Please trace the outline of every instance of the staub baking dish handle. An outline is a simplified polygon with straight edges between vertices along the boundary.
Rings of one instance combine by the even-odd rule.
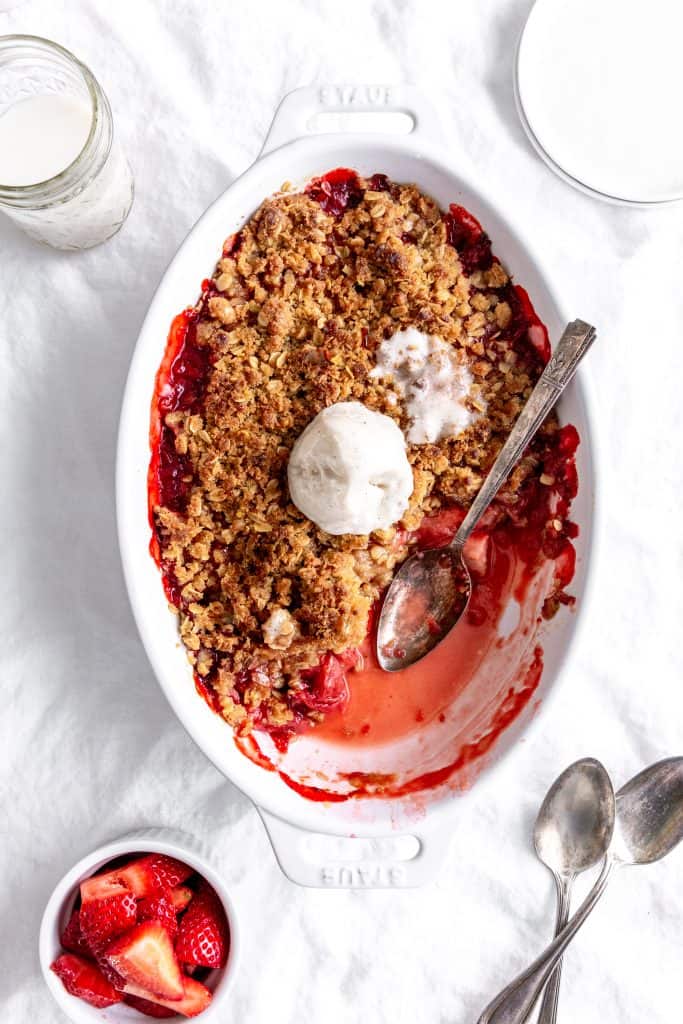
[[[433,879],[447,852],[452,830],[451,824],[437,826],[420,823],[420,827],[400,833],[377,836],[343,836],[317,833],[296,827],[259,807],[259,811],[278,862],[284,874],[293,882],[306,887],[346,889],[390,889],[418,887]]]
[[[377,134],[398,134],[409,135],[417,142],[438,145],[443,142],[443,132],[437,112],[429,99],[415,86],[405,84],[395,85],[317,85],[296,89],[285,96],[277,109],[261,152],[261,157],[290,142],[310,135],[373,132]]]

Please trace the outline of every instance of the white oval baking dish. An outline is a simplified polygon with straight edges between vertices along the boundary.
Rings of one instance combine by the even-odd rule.
[[[285,179],[299,184],[338,165],[352,167],[365,175],[381,171],[396,180],[414,182],[446,208],[451,201],[461,203],[480,219],[493,240],[494,251],[528,291],[553,340],[557,338],[566,321],[532,246],[513,228],[497,204],[451,167],[440,149],[441,135],[435,110],[413,87],[326,87],[298,90],[285,98],[277,112],[263,151],[255,163],[217,199],[193,228],[166,271],[143,324],[130,369],[121,415],[117,468],[117,516],[124,573],[136,622],[159,683],[185,728],[217,767],[254,801],[265,822],[280,865],[291,879],[305,885],[383,887],[421,884],[433,874],[444,853],[461,799],[470,799],[469,790],[442,787],[423,799],[371,799],[332,803],[312,802],[286,785],[278,775],[255,765],[235,747],[230,727],[210,709],[196,691],[183,647],[179,643],[175,616],[169,611],[157,568],[149,553],[150,530],[147,511],[147,473],[149,458],[149,417],[155,377],[173,316],[196,301],[201,280],[211,272],[225,237],[239,228],[265,198],[278,190]],[[560,420],[576,424],[582,439],[577,461],[581,487],[571,513],[581,529],[577,545],[577,571],[571,588],[581,609],[585,602],[589,560],[594,528],[594,462],[591,424],[584,377],[579,373],[561,401]],[[543,627],[544,671],[537,695],[543,700],[554,686],[576,631],[578,615],[564,609]],[[409,115],[414,125],[411,134],[396,136],[361,132],[314,135],[309,132],[321,113],[337,118],[339,127],[349,110],[357,123],[361,113],[373,116],[391,111]],[[485,776],[501,770],[503,757],[529,726],[538,702],[532,700],[485,757]]]

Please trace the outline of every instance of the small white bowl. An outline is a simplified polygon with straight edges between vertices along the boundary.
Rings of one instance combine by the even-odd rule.
[[[69,994],[58,977],[50,970],[50,966],[61,953],[60,934],[70,917],[81,883],[110,861],[125,855],[159,853],[171,856],[188,864],[214,888],[223,905],[230,926],[230,950],[226,966],[211,973],[206,982],[214,996],[207,1009],[196,1019],[209,1022],[218,1020],[221,1013],[226,1017],[226,1003],[236,972],[240,950],[240,937],[234,901],[210,859],[195,838],[181,831],[163,828],[152,828],[133,832],[97,848],[78,862],[57,884],[44,911],[39,934],[39,959],[45,981],[58,1006],[75,1024],[112,1023],[151,1020],[123,1002],[104,1009],[98,1009]],[[180,1022],[188,1019],[177,1014],[168,1021]]]

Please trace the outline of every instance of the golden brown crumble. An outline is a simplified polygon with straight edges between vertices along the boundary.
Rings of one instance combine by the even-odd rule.
[[[169,412],[164,424],[173,431],[176,454],[187,460],[192,479],[184,508],[157,507],[154,512],[163,565],[179,588],[179,630],[197,674],[211,678],[226,720],[246,732],[256,718],[272,726],[285,725],[293,716],[286,692],[302,687],[300,672],[318,664],[325,652],[341,653],[360,645],[366,635],[370,609],[407,553],[411,530],[443,505],[468,506],[542,368],[542,362],[514,329],[514,292],[499,261],[465,274],[458,252],[448,241],[443,212],[413,184],[377,187],[361,178],[359,201],[338,216],[326,212],[311,194],[284,192],[266,200],[236,237],[229,240],[197,310],[195,345],[209,353],[211,364],[201,409]],[[286,475],[289,450],[308,423],[323,408],[335,402],[358,401],[395,419],[405,432],[408,425],[401,402],[388,381],[369,376],[381,340],[411,326],[438,336],[455,347],[476,381],[469,399],[474,410],[487,410],[461,436],[408,448],[415,483],[410,505],[399,525],[367,536],[330,536],[316,527],[289,500]],[[501,498],[511,502],[535,462],[529,457],[518,465]]]

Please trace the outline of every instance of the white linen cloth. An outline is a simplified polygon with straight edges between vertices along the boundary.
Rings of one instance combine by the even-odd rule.
[[[39,247],[0,217],[0,387],[2,391],[2,641],[0,940],[0,1016],[4,1024],[56,1024],[64,1019],[42,983],[37,964],[37,933],[43,906],[60,875],[95,845],[145,823],[177,825],[212,840],[242,911],[245,947],[230,1019],[243,1024],[470,1024],[491,996],[541,950],[551,930],[554,911],[553,881],[531,852],[531,825],[541,799],[556,774],[580,755],[601,757],[618,786],[644,765],[682,750],[683,673],[681,575],[683,304],[681,272],[683,205],[645,212],[604,205],[566,187],[534,155],[515,116],[511,87],[513,50],[531,0],[480,0],[476,3],[407,0],[266,2],[28,0],[0,18],[0,33],[27,32],[55,38],[90,65],[111,98],[117,129],[133,164],[138,192],[130,218],[117,238],[90,252],[68,255]],[[462,808],[447,861],[437,879],[418,892],[312,892],[294,886],[281,875],[258,817],[248,800],[218,773],[184,733],[155,682],[132,621],[121,573],[115,534],[113,477],[117,418],[129,360],[148,304],[169,259],[198,215],[256,156],[275,107],[285,91],[313,81],[416,81],[438,102],[450,138],[452,163],[475,175],[536,244],[569,314],[596,323],[601,338],[590,356],[603,457],[600,497],[605,525],[589,622],[561,688],[528,738]],[[680,851],[663,864],[619,874],[566,958],[560,1020],[597,1024],[669,1024],[680,1017],[683,857]]]

